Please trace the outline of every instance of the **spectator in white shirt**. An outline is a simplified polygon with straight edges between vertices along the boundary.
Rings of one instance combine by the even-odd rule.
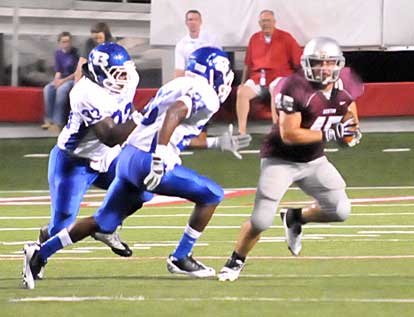
[[[192,52],[201,47],[208,46],[221,47],[217,45],[216,37],[213,36],[201,30],[202,18],[201,13],[197,10],[188,10],[185,15],[185,23],[188,29],[188,34],[178,42],[175,48],[175,71],[174,78],[184,76],[184,71],[186,68],[188,58]]]

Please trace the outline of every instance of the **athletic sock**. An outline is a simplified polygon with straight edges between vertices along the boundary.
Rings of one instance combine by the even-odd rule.
[[[58,251],[69,245],[73,244],[73,243],[66,228],[64,229],[41,245],[39,252],[39,255],[41,259],[45,262],[46,262],[49,257]]]
[[[286,215],[287,218],[286,219],[287,226],[289,227],[294,223],[298,223],[298,222],[302,224],[302,208],[291,208],[289,209],[293,212],[288,212]]]
[[[245,262],[246,257],[240,255],[235,251],[234,250],[231,256],[232,261],[241,260],[243,262]]]
[[[175,258],[179,260],[185,257],[190,253],[191,253],[193,247],[197,240],[201,235],[201,232],[199,232],[187,225],[182,236],[181,240],[180,240],[178,245],[172,255]]]

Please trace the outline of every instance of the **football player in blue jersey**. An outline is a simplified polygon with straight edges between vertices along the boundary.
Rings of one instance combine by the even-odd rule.
[[[80,240],[98,231],[112,233],[123,220],[143,205],[139,199],[146,190],[163,195],[178,196],[194,202],[195,206],[182,236],[175,250],[167,259],[167,268],[172,273],[178,273],[201,278],[215,276],[215,270],[194,259],[192,255],[193,247],[207,225],[217,206],[223,198],[223,189],[211,180],[181,165],[180,151],[188,144],[188,140],[198,135],[209,120],[218,110],[229,94],[234,76],[226,53],[220,49],[212,47],[204,47],[196,50],[191,56],[184,77],[177,78],[160,88],[155,97],[147,106],[141,123],[133,130],[119,156],[116,176],[109,189],[102,205],[94,215],[77,220],[73,226],[64,229],[40,246],[33,244],[25,245],[24,276],[24,285],[30,289],[35,287],[34,279],[49,257],[59,250]]]
[[[120,145],[135,127],[140,118],[140,114],[133,107],[133,100],[139,80],[139,76],[127,51],[121,46],[115,43],[104,43],[93,49],[89,55],[89,61],[84,65],[83,76],[70,92],[71,112],[67,123],[58,138],[57,143],[50,153],[48,172],[48,177],[51,199],[51,217],[49,225],[40,229],[39,242],[43,243],[49,238],[75,222],[84,195],[91,185],[103,189],[107,189],[114,178],[117,157],[121,150]],[[129,256],[133,253],[125,242],[121,241],[117,233],[107,234],[97,232],[94,237],[111,247],[112,251],[121,256]],[[151,194],[147,193],[146,201],[151,198]],[[137,203],[141,204],[145,197]],[[43,275],[41,271],[39,278]]]

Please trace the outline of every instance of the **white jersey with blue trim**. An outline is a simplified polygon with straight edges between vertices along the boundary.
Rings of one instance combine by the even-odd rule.
[[[189,109],[186,117],[182,123],[176,128],[172,135],[168,145],[170,161],[167,164],[167,168],[171,168],[176,164],[181,164],[181,160],[179,157],[181,151],[188,144],[188,140],[200,134],[203,128],[212,116],[219,110],[220,104],[217,94],[214,89],[210,86],[205,78],[197,75],[193,77],[188,75],[184,77],[179,77],[171,81],[160,88],[152,101],[144,108],[144,116],[140,125],[135,128],[127,140],[127,143],[147,152],[155,152],[157,141],[158,132],[161,128],[167,111],[176,101],[183,101]]]
[[[90,159],[91,161],[100,162],[108,155],[108,152],[119,152],[119,146],[112,148],[102,143],[97,137],[92,127],[106,117],[111,117],[116,124],[124,123],[128,120],[131,114],[132,103],[136,90],[136,85],[132,84],[125,94],[112,93],[85,77],[83,77],[72,89],[70,93],[70,101],[71,109],[67,123],[60,134],[58,138],[57,144],[60,149],[67,150],[76,156]],[[112,155],[111,161],[117,155]],[[108,161],[105,165],[109,166]]]

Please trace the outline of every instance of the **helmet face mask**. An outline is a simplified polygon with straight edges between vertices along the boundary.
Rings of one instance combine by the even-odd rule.
[[[234,74],[230,67],[230,62],[225,52],[218,48],[214,47],[203,47],[194,51],[190,56],[187,64],[186,71],[200,76],[205,78],[210,86],[215,90],[219,99],[220,103],[223,103],[227,98],[231,91],[231,86],[234,79]]]
[[[103,43],[94,48],[89,55],[88,64],[88,68],[94,79],[98,84],[112,92],[120,94],[126,92],[130,85],[134,84],[138,85],[139,77],[135,69],[134,63],[125,49],[121,46],[115,43]]]
[[[113,66],[109,69],[104,71],[107,72],[107,78],[102,81],[103,86],[111,91],[118,93],[123,93],[125,89],[127,89],[129,84],[133,81],[133,73],[135,70],[135,64],[131,61],[126,61],[123,66]]]
[[[337,42],[331,38],[323,37],[319,37],[312,40],[305,46],[303,54],[301,58],[301,65],[304,71],[305,76],[308,81],[315,82],[324,85],[335,82],[338,80],[341,69],[345,66],[345,59]]]

